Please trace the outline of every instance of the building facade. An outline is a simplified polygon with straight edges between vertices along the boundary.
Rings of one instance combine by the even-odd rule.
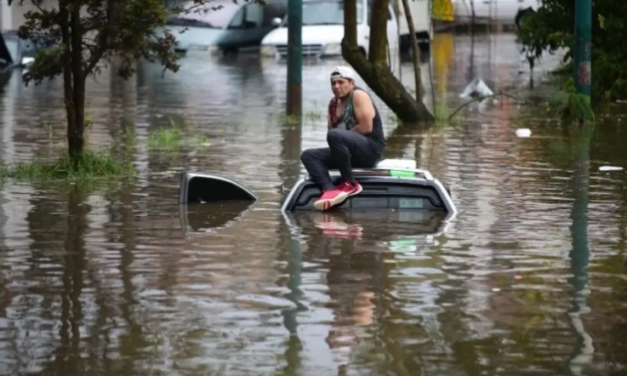
[[[15,0],[13,5],[9,6],[7,1],[0,1],[0,30],[15,30],[25,22],[24,15],[27,11],[34,9],[30,1],[24,1],[24,5],[20,6],[19,4],[19,0]],[[48,0],[43,3],[50,2],[50,0]]]

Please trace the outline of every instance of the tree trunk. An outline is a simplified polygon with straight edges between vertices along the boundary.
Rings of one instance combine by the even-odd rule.
[[[66,105],[66,110],[68,115],[68,129],[67,135],[68,139],[69,154],[72,159],[79,159],[83,156],[84,142],[84,128],[85,106],[85,80],[80,80],[82,81],[75,82],[73,86],[71,108]],[[69,121],[72,118],[72,122]]]
[[[62,38],[62,45],[65,49],[63,56],[63,66],[64,98],[67,120],[67,130],[68,152],[71,159],[77,160],[82,157],[84,145],[84,124],[85,90],[85,81],[83,69],[82,44],[82,31],[80,28],[80,10],[75,6],[70,14],[67,0],[59,0],[59,14]]]
[[[410,34],[410,38],[412,50],[415,80],[416,100],[422,103],[424,96],[424,90],[421,79],[420,58],[420,52],[418,46],[415,27],[409,6],[409,0],[402,0],[403,5],[407,23]]]
[[[373,0],[371,12],[371,28],[369,52],[368,60],[363,56],[357,43],[357,10],[355,1],[344,1],[344,18],[345,36],[342,42],[342,54],[345,59],[365,81],[368,85],[399,118],[403,123],[414,123],[431,122],[435,119],[423,103],[415,100],[411,95],[392,73],[388,67],[386,55],[387,33],[387,24],[389,0]]]

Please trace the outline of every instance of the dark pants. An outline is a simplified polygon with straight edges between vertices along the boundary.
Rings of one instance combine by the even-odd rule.
[[[335,188],[329,175],[329,169],[338,169],[342,177],[352,182],[356,182],[352,173],[352,168],[370,168],[375,166],[379,161],[381,154],[378,150],[374,142],[364,135],[352,131],[337,129],[333,129],[328,132],[327,137],[328,148],[316,148],[304,150],[301,156],[301,160],[309,174],[312,181],[318,185],[320,189],[325,190]]]

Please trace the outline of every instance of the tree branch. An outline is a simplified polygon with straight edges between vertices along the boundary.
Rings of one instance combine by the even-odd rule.
[[[107,2],[106,17],[107,19],[105,24],[98,33],[96,37],[95,36],[96,46],[90,52],[90,57],[86,64],[84,71],[85,76],[89,75],[94,69],[98,63],[104,56],[104,55],[110,48],[109,44],[112,38],[114,28],[118,22],[119,8],[120,3],[116,0],[110,0]]]
[[[89,59],[86,63],[84,68],[83,73],[85,77],[89,75],[94,69],[98,63],[102,58],[107,49],[107,40],[106,31],[102,29],[98,34],[96,38],[96,42],[91,50]]]
[[[488,96],[474,98],[461,105],[456,109],[451,114],[448,119],[449,121],[460,111],[464,108],[471,104],[475,102],[480,102],[484,100],[485,99],[491,98],[502,97],[504,96],[522,102],[520,103],[524,103],[524,101],[521,101],[517,98],[516,97],[509,94],[503,92],[499,92]]]
[[[413,61],[414,75],[416,95],[416,100],[422,102],[424,98],[424,88],[422,85],[421,75],[420,60],[420,51],[418,46],[415,27],[409,4],[409,0],[402,0],[404,11],[410,34],[410,38],[413,55]]]

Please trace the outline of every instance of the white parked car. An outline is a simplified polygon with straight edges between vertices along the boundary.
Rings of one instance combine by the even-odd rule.
[[[344,16],[342,0],[305,0],[303,3],[302,52],[304,56],[324,58],[329,57],[341,57],[341,42],[344,36]],[[278,19],[274,21],[278,27],[266,35],[261,42],[260,54],[264,57],[271,57],[286,58],[288,41],[287,17],[282,20]],[[369,48],[370,24],[370,4],[372,0],[357,0],[357,42],[363,53],[367,55]],[[396,66],[394,59],[398,60],[398,48],[399,44],[398,31],[398,22],[390,5],[387,29],[388,43],[390,47],[391,65]]]

